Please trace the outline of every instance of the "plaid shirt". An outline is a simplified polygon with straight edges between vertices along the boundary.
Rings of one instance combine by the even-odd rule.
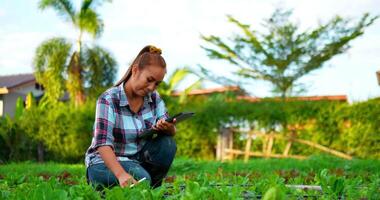
[[[169,117],[164,102],[160,97],[157,91],[155,91],[145,96],[143,104],[141,108],[137,113],[133,113],[130,109],[128,101],[123,86],[125,84],[120,84],[119,86],[110,88],[101,95],[98,99],[96,108],[96,112],[92,142],[86,153],[85,159],[85,163],[87,167],[91,165],[104,162],[96,148],[102,146],[111,146],[115,153],[118,160],[121,161],[129,160],[128,157],[138,152],[146,142],[142,139],[137,139],[137,135],[142,133],[144,129],[152,127],[159,119],[163,118],[165,119]]]

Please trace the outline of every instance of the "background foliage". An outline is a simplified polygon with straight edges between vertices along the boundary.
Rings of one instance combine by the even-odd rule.
[[[209,158],[214,155],[217,135],[221,127],[225,126],[254,128],[265,131],[275,131],[285,135],[289,134],[288,127],[282,127],[283,123],[299,127],[297,134],[299,138],[310,140],[329,147],[363,158],[379,158],[379,148],[376,144],[379,140],[379,114],[380,99],[375,99],[365,102],[353,104],[325,101],[314,102],[306,101],[291,101],[287,102],[275,101],[268,99],[261,102],[254,103],[232,100],[230,96],[216,95],[211,97],[195,97],[199,100],[189,100],[187,104],[181,106],[173,104],[171,108],[172,113],[178,112],[184,110],[190,110],[197,113],[196,118],[178,125],[178,133],[176,137],[179,148],[179,155],[193,156],[196,155],[202,158]],[[292,147],[291,153],[300,153],[307,154],[318,153],[318,151],[300,145]],[[242,140],[236,144],[239,149],[246,143]],[[283,144],[280,142],[276,144],[277,150],[282,150]]]
[[[188,96],[186,102],[180,104],[175,97],[165,98],[170,114],[185,111],[196,111],[196,117],[177,125],[177,133],[175,137],[178,147],[178,156],[208,159],[214,158],[217,134],[222,127],[231,127],[252,128],[265,131],[275,131],[279,134],[288,135],[290,130],[282,126],[286,124],[301,127],[297,133],[298,138],[310,140],[360,158],[380,158],[380,148],[377,144],[380,140],[380,99],[374,99],[364,102],[351,104],[338,102],[324,101],[276,101],[269,99],[254,103],[236,100],[233,94],[220,94],[208,96]],[[33,106],[29,109],[24,110],[19,118],[12,119],[8,117],[0,119],[0,142],[3,147],[0,153],[0,161],[36,159],[36,145],[42,141],[46,155],[46,159],[51,160],[71,162],[82,162],[86,150],[90,144],[95,113],[95,100],[90,100],[81,107],[75,107],[68,103],[60,103],[42,108],[38,106]],[[319,151],[300,145],[294,145],[290,153],[295,154],[299,153],[309,155]],[[245,142],[237,133],[235,148],[242,148]],[[281,151],[285,145],[277,141],[275,151]],[[258,148],[260,141],[254,141],[254,147]]]

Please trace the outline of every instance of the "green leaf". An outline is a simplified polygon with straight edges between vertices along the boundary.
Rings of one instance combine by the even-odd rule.
[[[44,10],[50,7],[52,8],[61,16],[66,20],[71,20],[71,21],[74,25],[76,20],[75,17],[75,11],[73,6],[70,0],[40,0],[39,3],[39,8],[42,10]]]
[[[271,187],[273,188],[268,189],[264,195],[263,198],[263,200],[285,200],[286,198],[285,194],[280,188],[276,187]]]
[[[15,114],[14,119],[15,117],[15,120],[21,119],[20,118],[23,114],[25,108],[24,107],[24,102],[22,98],[20,97],[18,97],[16,103]]]

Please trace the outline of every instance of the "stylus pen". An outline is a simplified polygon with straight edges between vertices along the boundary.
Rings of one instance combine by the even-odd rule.
[[[146,177],[145,177],[141,179],[140,179],[136,184],[140,183],[145,180],[146,180]],[[135,186],[135,184],[131,184],[130,187],[131,188]]]

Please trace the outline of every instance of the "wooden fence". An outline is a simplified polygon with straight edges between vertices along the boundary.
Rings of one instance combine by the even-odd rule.
[[[266,133],[259,131],[252,130],[247,132],[237,131],[233,129],[225,128],[219,133],[217,141],[216,154],[217,160],[225,161],[226,160],[232,160],[240,155],[244,155],[244,162],[248,161],[250,157],[278,158],[287,158],[304,159],[308,157],[304,155],[294,155],[290,154],[291,147],[298,144],[302,144],[322,151],[333,155],[342,158],[350,160],[353,158],[351,156],[316,143],[306,140],[297,138],[296,134],[291,134],[291,136],[287,137],[274,132]],[[246,134],[246,141],[244,149],[234,149],[233,135],[239,132],[245,134]],[[273,152],[274,140],[285,140],[286,144],[281,154]],[[262,140],[262,148],[259,150],[252,151],[252,140],[256,140],[258,139]]]

